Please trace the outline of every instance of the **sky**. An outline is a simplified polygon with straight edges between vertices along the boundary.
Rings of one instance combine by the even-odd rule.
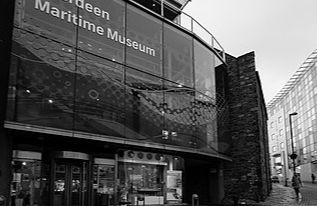
[[[278,93],[291,77],[299,68],[306,59],[317,47],[317,0],[193,0],[186,5],[183,11],[190,15],[211,32],[224,48],[225,52],[237,57],[254,50],[256,58],[256,68],[260,75],[265,101],[267,103]]]

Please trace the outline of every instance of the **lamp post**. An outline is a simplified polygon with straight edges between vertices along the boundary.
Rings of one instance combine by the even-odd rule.
[[[299,113],[295,112],[292,112],[294,113],[289,114],[289,118],[290,130],[291,146],[292,150],[292,154],[290,156],[292,160],[293,164],[293,174],[294,176],[296,172],[295,159],[297,158],[297,154],[294,153],[294,145],[293,136],[292,125],[292,121],[291,117],[296,115]]]

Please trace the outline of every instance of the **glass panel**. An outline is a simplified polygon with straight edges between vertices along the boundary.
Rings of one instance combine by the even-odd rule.
[[[64,164],[56,164],[55,166],[55,170],[54,189],[54,195],[53,200],[54,202],[54,206],[62,206],[66,205],[67,186],[66,179],[66,165]]]
[[[126,83],[127,87],[126,89],[127,93],[126,98],[126,114],[127,118],[126,125],[126,136],[129,138],[136,138],[150,141],[154,140],[161,135],[161,130],[163,122],[163,115],[162,111],[163,107],[163,100],[162,83],[161,79],[151,75],[141,72],[132,69],[126,68]]]
[[[178,170],[172,171],[174,170],[168,170],[167,173],[167,183],[166,181],[167,192],[166,199],[168,203],[181,203],[182,201],[182,171],[176,171]]]
[[[48,187],[48,181],[47,177],[43,171],[41,170],[44,165],[42,165],[41,161],[34,160],[18,159],[14,159],[12,162],[12,168],[13,178],[11,184],[11,205],[20,206],[27,205],[32,206],[47,205],[48,193],[49,188]]]
[[[78,18],[77,11],[78,7],[76,7],[75,3],[70,3],[73,1],[59,1],[25,0],[16,0],[15,19],[14,21],[16,26],[35,33],[40,34],[49,38],[54,39],[67,44],[74,45],[76,44],[76,26],[78,23]]]
[[[158,20],[146,13],[132,6],[127,5],[127,38],[122,37],[123,42],[126,46],[126,59],[127,65],[131,66],[138,69],[143,70],[156,75],[162,76],[162,63],[161,59],[162,51],[162,22]]]
[[[196,132],[195,123],[196,119],[193,113],[193,109],[195,105],[194,98],[195,93],[192,88],[181,87],[177,84],[170,82],[165,81],[166,92],[164,92],[164,102],[165,106],[164,115],[164,128],[167,134],[164,141],[169,144],[190,147],[197,147],[199,142],[195,133]]]
[[[194,43],[195,63],[195,89],[203,94],[198,94],[197,98],[200,99],[204,100],[205,99],[204,95],[212,98],[215,99],[215,73],[214,68],[215,64],[214,55],[212,51],[211,51],[207,48],[197,41],[195,39]]]
[[[93,182],[93,186],[94,204],[92,205],[97,206],[114,205],[114,188],[115,184],[114,180],[115,176],[114,171],[114,166],[112,165],[94,165]]]
[[[119,162],[119,174],[118,178],[120,179],[118,190],[119,204],[122,203],[129,202],[135,205],[164,205],[164,195],[163,191],[164,185],[164,165],[159,165],[132,163],[127,163]]]
[[[199,145],[199,148],[209,152],[217,152],[218,148],[217,135],[217,114],[216,105],[214,104],[214,100],[209,97],[205,97],[204,100],[199,99],[195,98],[195,105],[194,109],[195,113],[195,130],[196,128],[195,135],[199,142],[198,147]]]
[[[87,163],[85,162],[71,163],[68,162],[64,163],[56,163],[55,168],[54,191],[53,201],[55,206],[65,205],[66,206],[83,206],[87,204],[87,183],[88,179],[87,172]]]
[[[8,103],[12,105],[8,114],[8,119],[24,123],[38,125],[54,127],[59,128],[72,129],[73,125],[73,106],[75,58],[74,49],[65,45],[53,41],[15,28],[12,45],[12,57],[10,81]]]
[[[180,84],[180,86],[185,86],[192,87],[194,86],[193,81],[193,61],[192,50],[193,46],[192,41],[192,37],[189,36],[168,24],[164,24],[164,76],[168,79]]]
[[[83,174],[81,173],[83,172],[81,167],[79,166],[72,165],[70,166],[71,178],[71,186],[70,191],[71,199],[70,197],[71,202],[70,206],[77,206],[81,205],[81,198],[85,198],[80,196],[84,195],[82,194],[83,180],[81,179]]]
[[[117,190],[118,203],[124,204],[125,203],[133,205],[162,205],[167,203],[175,205],[174,204],[182,203],[183,190],[182,177],[184,166],[184,159],[175,156],[139,151],[133,151],[120,151],[118,154],[118,177],[117,181],[118,185]]]
[[[85,2],[85,9],[80,9],[79,14],[82,20],[82,25],[78,27],[78,46],[82,49],[107,58],[113,61],[123,62],[124,56],[124,44],[125,28],[124,30],[125,18],[124,14],[125,6],[124,8],[125,3],[123,1],[113,0],[109,0],[105,1],[91,1],[91,3]]]
[[[115,63],[84,52],[79,51],[77,61],[76,92],[76,109],[75,126],[76,130],[115,136],[124,136],[124,130],[125,114],[124,116],[125,92],[123,82],[123,73],[122,66]]]

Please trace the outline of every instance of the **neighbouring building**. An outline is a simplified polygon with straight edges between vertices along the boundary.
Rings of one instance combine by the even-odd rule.
[[[198,200],[202,206],[234,200],[236,196],[256,201],[263,200],[269,191],[266,119],[266,112],[259,77],[255,69],[253,52],[237,58],[228,55],[212,35],[196,21],[181,11],[189,0],[94,0],[2,0],[0,7],[1,19],[0,48],[1,52],[0,95],[0,196],[6,198],[4,205],[57,206],[146,205],[186,205]]]
[[[315,50],[306,60],[290,79],[282,89],[267,105],[269,119],[268,123],[269,141],[271,164],[271,169],[272,175],[278,176],[286,184],[291,181],[294,171],[294,163],[296,173],[299,173],[303,181],[311,181],[311,175],[313,174],[317,175],[317,116],[317,81],[316,77],[317,67],[317,50]],[[291,153],[295,153],[297,157],[294,162],[290,157]],[[291,130],[293,135],[291,136]]]

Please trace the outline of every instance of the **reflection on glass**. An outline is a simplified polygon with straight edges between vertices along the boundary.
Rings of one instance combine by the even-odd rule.
[[[141,164],[133,163],[119,163],[119,177],[120,181],[118,189],[118,193],[119,203],[130,202],[135,205],[138,201],[142,202],[144,201],[146,205],[151,204],[164,204],[163,184],[164,176],[164,166],[162,165]]]
[[[168,24],[164,24],[164,76],[168,79],[177,83],[181,86],[185,86],[192,87],[194,86],[193,81],[194,76],[193,75],[193,65],[192,44],[193,38],[181,31],[173,27]]]
[[[12,163],[13,177],[11,184],[11,205],[20,206],[26,205],[31,206],[42,206],[47,205],[49,196],[48,195],[48,187],[49,183],[45,173],[41,171],[43,165],[42,165],[41,161],[36,160],[18,159],[14,159]]]
[[[137,71],[132,69],[126,68],[126,111],[126,119],[127,117],[126,125],[127,129],[126,132],[126,136],[130,138],[136,138],[151,141],[156,139],[156,135],[161,133],[163,113],[163,102],[162,83],[161,79],[154,76]]]
[[[179,87],[179,85],[172,82],[165,81],[164,83],[166,88],[164,95],[165,110],[164,119],[164,124],[168,134],[165,141],[166,143],[171,144],[177,145],[197,148],[198,140],[195,131],[196,118],[194,113],[195,103],[194,97],[195,93],[192,88],[183,87]]]
[[[168,170],[167,173],[167,180],[166,184],[167,190],[166,199],[168,203],[181,203],[182,201],[182,171],[178,171]]]
[[[73,120],[73,110],[74,71],[75,67],[74,60],[74,49],[65,45],[53,41],[27,32],[15,29],[12,45],[12,59],[10,81],[8,103],[14,105],[10,109],[14,110],[9,113],[8,117],[16,121],[23,123],[47,126],[59,128],[66,128],[71,129]]]
[[[86,205],[87,201],[87,183],[88,179],[87,172],[87,163],[84,162],[80,163],[75,163],[77,164],[71,163],[56,163],[55,167],[54,188],[54,197],[53,195],[54,206],[82,206]]]
[[[53,1],[29,0],[25,1],[21,0],[17,0],[16,3],[15,13],[15,17],[14,22],[17,27],[39,34],[43,35],[51,39],[57,40],[60,42],[68,44],[73,46],[76,45],[76,26],[73,22],[74,15],[77,16],[77,7],[67,1]]]
[[[74,1],[28,1],[16,0],[15,25],[12,46],[12,51],[8,97],[7,120],[20,123],[80,132],[143,140],[150,142],[202,149],[208,144],[216,145],[216,130],[214,119],[215,88],[214,71],[215,55],[205,46],[174,26],[152,15],[121,0],[94,1],[88,0],[83,3],[90,8],[82,9],[77,7]],[[64,11],[73,18],[78,17],[75,23],[59,17],[57,10]],[[171,11],[164,11],[167,18],[173,19],[175,14]],[[153,6],[159,9],[159,4],[154,3],[147,6]],[[53,9],[48,13],[43,7]]]
[[[117,184],[118,182],[117,193],[118,203],[136,205],[163,205],[168,203],[173,204],[177,204],[182,203],[183,189],[183,181],[182,177],[184,166],[184,161],[181,157],[138,151],[133,151],[121,151],[118,158],[118,169]]]
[[[70,169],[71,171],[71,189],[70,187],[71,195],[71,205],[77,205],[79,206],[81,202],[81,192],[83,192],[82,190],[84,189],[82,183],[83,183],[81,178],[85,178],[80,176],[85,174],[82,174],[81,172],[81,168],[77,166],[73,165],[72,165]],[[85,171],[84,169],[83,171]]]
[[[126,42],[126,59],[127,65],[131,66],[150,73],[154,74],[158,76],[162,76],[162,63],[161,59],[162,51],[161,53],[162,41],[162,22],[158,20],[150,15],[132,6],[127,5],[127,36],[125,40]]]
[[[211,51],[206,47],[197,41],[195,39],[194,43],[195,63],[195,89],[203,94],[203,95],[198,94],[197,98],[201,99],[205,99],[204,95],[215,99],[215,81],[214,60],[215,56],[212,51]]]
[[[114,136],[124,136],[124,128],[125,118],[124,114],[125,100],[125,92],[123,82],[123,70],[121,65],[115,63],[84,52],[79,51],[77,60],[76,91],[76,103],[75,130],[84,131],[88,132]]]
[[[114,203],[114,190],[115,184],[114,180],[115,176],[114,171],[114,166],[112,165],[94,165],[93,170],[93,179],[94,199],[94,204],[92,205],[96,206],[113,205]]]
[[[57,206],[61,206],[65,205],[66,196],[67,194],[65,190],[66,172],[66,165],[64,164],[56,164],[55,171],[54,190],[54,205]]]
[[[119,62],[123,63],[124,59],[124,50],[125,44],[123,39],[125,32],[125,2],[120,0],[108,0],[106,1],[92,1],[90,2],[94,7],[99,9],[98,15],[94,12],[90,12],[86,9],[79,9],[79,15],[83,17],[81,18],[89,23],[87,28],[83,27],[78,27],[78,44],[79,48],[83,50],[88,51],[96,55],[104,57],[113,61]]]

